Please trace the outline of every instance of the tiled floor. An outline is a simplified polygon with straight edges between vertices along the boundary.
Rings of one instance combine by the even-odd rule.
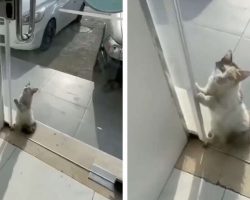
[[[190,139],[188,143],[176,164],[176,169],[178,169],[202,178],[214,184],[218,184],[222,187],[232,190],[245,196],[250,197],[250,174],[249,151],[249,146],[240,146],[226,145],[218,147],[213,145],[207,146],[209,147],[204,147],[203,143],[197,139]]]
[[[107,199],[96,193],[93,190],[79,183],[78,182],[53,168],[27,153],[0,139],[0,177],[1,181],[0,186],[0,200],[10,200],[17,199],[21,200],[38,199],[56,199],[54,200],[70,199],[103,200]]]
[[[24,86],[30,81],[32,87],[38,87],[39,91],[34,96],[32,108],[33,107],[35,118],[39,121],[55,129],[78,139],[99,149],[117,157],[122,159],[122,127],[121,123],[122,109],[121,91],[117,91],[110,93],[103,93],[100,82],[102,77],[97,77],[96,83],[54,70],[30,63],[16,58],[12,58],[12,94],[13,98],[18,98]],[[4,95],[6,105],[8,105],[6,89]],[[6,80],[3,84],[7,84]],[[13,104],[13,109],[16,109]]]
[[[159,200],[215,200],[249,200],[249,198],[247,198],[239,194],[226,189],[221,187],[217,185],[212,184],[208,182],[203,179],[196,177],[193,175],[180,170],[174,169],[167,183],[160,196]]]

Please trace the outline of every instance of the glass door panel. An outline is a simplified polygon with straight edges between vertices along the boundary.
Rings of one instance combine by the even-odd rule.
[[[199,107],[194,97],[194,87],[191,68],[189,61],[189,56],[187,55],[185,43],[185,38],[183,38],[182,29],[180,22],[178,9],[177,5],[175,1],[166,0],[158,1],[148,0],[146,1],[141,1],[147,19],[152,18],[152,22],[150,25],[153,32],[154,37],[158,39],[158,47],[160,54],[162,54],[164,72],[165,72],[168,79],[171,83],[170,85],[172,88],[174,100],[178,102],[180,110],[184,118],[185,124],[187,131],[198,135],[201,139],[204,137],[203,133],[203,129],[202,122],[199,117],[200,113]]]
[[[14,123],[17,109],[12,99],[19,99],[25,87],[38,88],[38,91],[34,93],[33,97],[32,108],[36,121],[43,126],[47,126],[73,138],[88,144],[122,160],[122,23],[113,23],[117,21],[122,22],[122,18],[120,13],[112,14],[94,10],[83,0],[59,0],[61,1],[46,2],[36,1],[34,37],[26,42],[20,42],[17,37],[16,32],[16,20],[11,20],[9,24],[10,35],[8,33],[11,50],[11,87],[9,87],[8,76],[8,71],[3,71],[5,88],[4,99],[6,109],[5,120],[12,124],[9,116],[8,109],[12,107],[13,111],[12,120]],[[22,23],[23,32],[27,31],[30,15],[25,11],[29,9],[29,4],[23,0]],[[2,29],[5,30],[4,26],[0,25]],[[11,88],[11,96],[8,95]],[[66,9],[67,13],[61,9]],[[2,51],[4,57],[6,53]]]

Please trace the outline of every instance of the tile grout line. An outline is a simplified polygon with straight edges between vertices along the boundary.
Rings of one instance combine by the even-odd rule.
[[[250,197],[247,196],[238,192],[239,191],[235,191],[229,188],[230,189],[226,188],[226,190],[233,192],[239,195],[247,198],[248,199],[250,199]]]
[[[226,188],[224,188],[223,194],[221,200],[224,200],[225,195],[226,191]]]
[[[93,191],[93,193],[92,200],[94,200],[95,194],[97,192]]]
[[[234,47],[233,52],[234,54],[241,41],[243,37],[250,22],[250,17],[244,29],[243,30],[242,35],[241,33],[240,38],[236,44],[235,49]]]
[[[63,98],[54,94],[53,93],[48,91],[49,90],[45,90],[45,87],[48,86],[46,85],[50,83],[53,78],[54,74],[58,73],[57,72],[57,70],[54,70],[54,72],[50,72],[50,73],[52,76],[53,77],[48,77],[47,79],[42,82],[41,87],[41,91],[42,91],[52,96],[60,99],[65,101],[66,102],[67,102],[80,107],[85,109],[86,107],[76,103],[72,102],[69,100]],[[94,90],[94,87],[92,87],[92,94]],[[85,80],[87,79],[79,78],[81,79]],[[76,77],[78,78],[80,77]]]
[[[200,179],[200,180],[206,182],[204,183],[208,183],[214,185],[214,186],[222,188],[224,191],[222,197],[222,199],[220,200],[223,200],[225,193],[227,189],[226,187],[219,184],[217,184],[213,183],[205,178],[191,173],[182,169],[179,169],[176,167],[173,168],[176,169],[180,171],[181,172],[183,172],[193,176],[194,177]],[[237,192],[235,193],[237,193],[243,196],[243,195]],[[166,187],[165,185],[164,188]],[[171,173],[172,175],[172,172]]]
[[[184,172],[188,174],[198,178],[205,181],[206,182],[212,184],[212,185],[220,187],[224,189],[226,193],[226,190],[231,191],[245,197],[250,199],[250,197],[247,196],[243,194],[238,191],[231,189],[233,188],[228,188],[225,186],[218,184],[212,182],[205,177],[200,176],[196,174],[192,174],[191,172],[184,170],[186,169],[181,169],[177,167],[174,167],[174,169],[176,169],[182,172]],[[220,199],[223,200],[223,199],[224,198]]]
[[[173,168],[176,169],[180,171],[184,172],[195,177],[200,178],[198,179],[203,179],[204,181],[213,185],[218,186],[224,189],[226,189],[226,187],[222,185],[214,183],[209,180],[205,177],[200,176],[196,174],[192,174],[191,172],[187,171],[184,169],[180,169],[176,167]]]
[[[240,34],[234,33],[226,31],[216,28],[215,28],[208,26],[200,24],[196,22],[191,22],[192,24],[200,27],[201,28],[210,29],[208,30],[216,31],[222,33],[228,34],[232,36],[239,37],[242,35]]]
[[[47,93],[47,94],[59,99],[66,102],[74,105],[75,106],[79,106],[77,107],[84,108],[85,110],[86,107],[76,103],[74,103],[69,100],[63,98],[54,94],[53,93],[43,89],[39,90],[42,91],[45,93]]]
[[[18,149],[17,147],[8,142],[4,140],[3,141],[7,143],[9,143],[6,145],[10,144],[10,146],[11,144],[14,148],[9,157],[0,169],[1,171],[3,169],[8,162],[12,157],[14,154]]]
[[[228,153],[215,146],[211,146],[211,149],[216,151],[220,153],[235,159],[248,165],[250,164],[250,162],[245,160],[233,155],[230,153]]]
[[[243,38],[247,28],[250,22],[250,19],[249,19],[246,24],[246,25],[243,30],[241,34],[239,36],[239,34],[226,31],[219,29],[204,25],[198,23],[193,21],[193,22],[190,23],[197,26],[198,26],[202,28],[208,29],[210,30],[217,31],[223,33],[228,34],[232,36],[239,37],[239,39],[236,44],[236,45],[233,50],[233,53],[235,53],[236,49],[239,45],[242,39]],[[250,37],[244,37],[249,40],[250,40]]]
[[[75,132],[72,136],[73,137],[75,137],[78,131],[80,130],[81,124],[83,121],[83,119],[85,116],[91,103],[92,97],[89,99],[88,105],[87,103],[87,108],[85,109],[83,114],[82,117],[81,117]]]

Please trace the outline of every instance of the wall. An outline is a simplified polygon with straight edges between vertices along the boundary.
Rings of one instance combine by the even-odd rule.
[[[158,197],[172,169],[186,142],[186,136],[181,125],[173,100],[171,97],[165,76],[155,47],[153,43],[151,35],[138,0],[128,0],[128,200],[156,200]]]

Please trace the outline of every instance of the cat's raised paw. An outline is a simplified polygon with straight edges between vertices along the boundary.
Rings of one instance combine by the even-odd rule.
[[[195,86],[196,92],[201,92],[201,89],[198,83],[196,82],[195,81]]]
[[[196,97],[198,101],[202,101],[204,99],[205,95],[202,93],[200,92],[196,94]]]

